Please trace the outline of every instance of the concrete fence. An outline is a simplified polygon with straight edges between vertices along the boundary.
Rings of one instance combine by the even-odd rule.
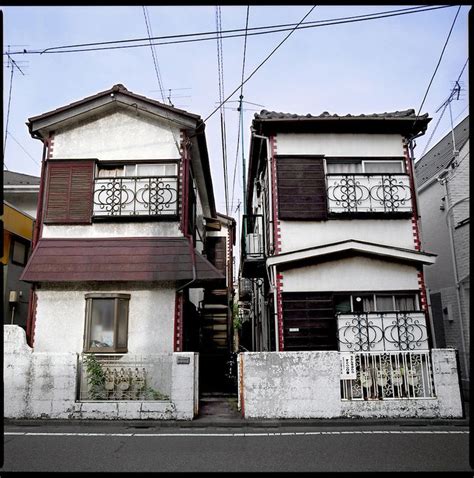
[[[79,401],[80,375],[80,357],[75,353],[57,353],[35,352],[27,344],[24,330],[17,325],[4,325],[4,417],[9,418],[101,419],[167,419],[190,420],[198,413],[198,355],[192,352],[148,355],[147,360],[161,364],[162,370],[169,369],[164,375],[165,390],[169,395],[169,399],[157,401],[108,400],[104,401],[86,400]],[[127,361],[133,361],[133,356],[127,355]]]
[[[244,418],[320,418],[357,417],[364,418],[387,417],[453,418],[462,416],[462,406],[455,352],[451,349],[432,349],[431,354],[434,394],[433,398],[409,398],[374,400],[342,400],[341,395],[341,370],[340,355],[338,351],[286,352],[251,352],[239,354],[238,367],[238,384],[239,404]]]

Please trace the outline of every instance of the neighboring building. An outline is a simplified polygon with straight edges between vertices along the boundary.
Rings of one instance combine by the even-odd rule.
[[[253,119],[242,244],[241,277],[248,280],[252,290],[244,307],[250,309],[253,337],[252,350],[262,353],[242,354],[240,370],[242,408],[246,416],[366,416],[422,414],[436,402],[435,393],[442,395],[442,386],[436,392],[431,377],[432,370],[440,371],[431,355],[432,324],[429,317],[422,266],[435,263],[435,254],[424,252],[421,247],[412,158],[410,154],[411,138],[425,132],[430,119],[427,114],[415,119],[415,110],[379,114],[338,116],[325,113],[318,116],[277,113],[264,110]],[[428,405],[415,400],[403,411],[406,399],[431,398]],[[429,413],[444,414],[443,406]]]
[[[36,213],[40,179],[39,177],[7,170],[3,170],[3,187],[4,209],[3,226],[4,248],[2,261],[4,272],[4,324],[16,324],[26,330],[28,307],[31,286],[19,280],[30,254],[34,223]]]
[[[436,264],[426,269],[425,277],[435,329],[436,347],[453,347],[458,350],[464,397],[469,398],[470,330],[469,297],[470,281],[469,250],[469,115],[425,154],[415,165],[416,182],[420,207],[424,247],[438,255]]]
[[[3,271],[3,306],[4,324],[9,324],[18,325],[26,330],[28,310],[28,305],[30,297],[30,285],[24,282],[19,280],[26,264],[30,253],[33,230],[34,218],[5,201],[3,203],[3,214],[2,218],[3,226],[3,255],[2,259]]]
[[[37,203],[40,183],[40,177],[25,174],[6,170],[3,170],[3,199],[19,210],[24,212],[30,216],[36,218]]]
[[[138,382],[143,389],[143,379],[138,376],[146,361],[157,354],[169,355],[178,352],[215,352],[199,345],[199,318],[215,300],[204,292],[222,288],[230,298],[232,283],[221,264],[219,243],[212,236],[210,223],[223,224],[222,231],[233,229],[226,219],[216,213],[203,120],[198,116],[128,91],[123,85],[115,85],[110,89],[31,119],[27,122],[31,135],[44,143],[46,150],[42,170],[38,215],[37,240],[22,279],[35,285],[27,333],[28,341],[35,353],[78,354],[84,362],[92,353],[103,362],[107,374],[118,375],[120,366],[127,366],[129,391]],[[148,364],[144,369],[150,382],[155,380],[162,389],[172,390],[175,385],[169,383],[171,361]],[[92,399],[85,378],[90,371],[82,364],[79,401]],[[115,378],[110,383],[113,400],[122,396]],[[187,354],[179,364],[198,367]],[[228,330],[220,346],[230,349]],[[232,242],[227,241],[226,250],[231,256]],[[191,387],[198,374],[190,372]]]

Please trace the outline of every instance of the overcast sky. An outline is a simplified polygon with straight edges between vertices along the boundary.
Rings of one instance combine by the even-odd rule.
[[[339,114],[368,114],[412,108],[418,111],[438,61],[458,8],[453,7],[368,21],[296,30],[244,86],[244,101],[260,105],[247,104],[244,116],[245,156],[248,156],[251,121],[256,109],[316,115],[326,111]],[[145,47],[88,52],[12,55],[24,74],[14,70],[4,163],[9,170],[39,176],[42,147],[39,141],[31,138],[25,124],[29,117],[38,115],[122,83],[132,92],[162,101],[149,44]],[[74,7],[24,7],[3,7],[4,51],[35,50],[67,45],[147,37],[144,9],[140,6]],[[176,106],[205,118],[216,108],[219,97],[216,39],[198,42],[155,46],[163,86]],[[435,112],[448,97],[468,57],[468,13],[471,6],[462,6],[438,70],[422,110],[433,118],[425,136],[417,140],[416,154],[419,158],[441,114]],[[216,31],[216,6],[147,6],[154,37]],[[220,124],[220,116],[217,112],[205,123],[217,208],[225,214]],[[311,6],[249,6],[249,28],[298,22],[311,10]],[[242,72],[244,37],[223,39],[224,92],[226,96],[239,86]],[[289,32],[247,36],[245,79],[249,76]],[[396,10],[415,6],[317,6],[305,20],[307,22]],[[235,102],[228,102],[226,111],[228,182],[231,196],[236,156],[238,116]],[[245,28],[247,6],[221,6],[222,30]],[[468,64],[461,78],[463,90],[459,99],[451,103],[455,125],[468,114]],[[235,207],[242,196],[241,158],[239,153],[235,182],[234,203],[228,213],[235,216]],[[4,128],[7,117],[11,72],[4,54]],[[450,130],[449,110],[446,110],[431,142],[430,148]],[[238,92],[230,100],[238,100]]]

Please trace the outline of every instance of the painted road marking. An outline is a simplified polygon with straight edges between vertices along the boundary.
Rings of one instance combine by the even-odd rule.
[[[468,434],[470,431],[458,430],[453,431],[443,430],[393,430],[385,431],[375,430],[373,431],[320,431],[294,432],[240,433],[90,433],[68,432],[4,432],[5,436],[52,436],[105,437],[251,437],[274,436],[298,436],[356,434]]]

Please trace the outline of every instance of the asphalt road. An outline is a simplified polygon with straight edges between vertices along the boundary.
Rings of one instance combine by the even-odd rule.
[[[204,427],[200,428],[131,427],[125,424],[97,425],[87,427],[75,425],[30,427],[9,425],[4,427],[4,459],[2,471],[83,472],[283,472],[439,471],[472,471],[469,462],[469,427],[405,427],[401,426],[357,427],[231,428]]]

